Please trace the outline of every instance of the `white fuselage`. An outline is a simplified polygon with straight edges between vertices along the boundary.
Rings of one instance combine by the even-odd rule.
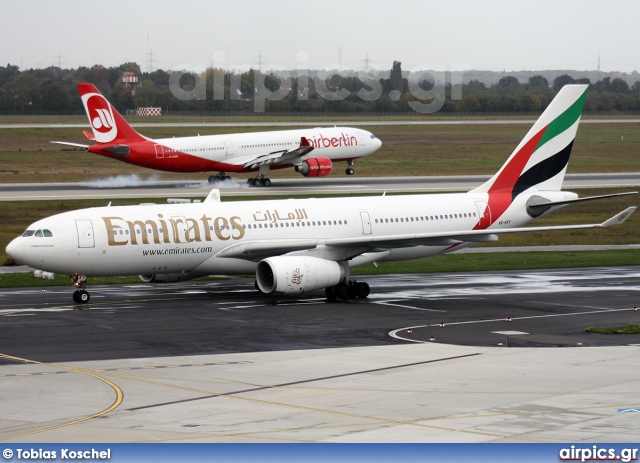
[[[374,152],[381,146],[381,142],[374,135],[367,131],[346,127],[321,128],[214,135],[156,139],[152,141],[171,149],[163,154],[169,158],[175,150],[208,160],[228,163],[234,165],[240,165],[244,164],[257,156],[272,152],[293,150],[299,147],[301,137],[305,137],[314,148],[308,157],[325,157],[332,160],[350,159],[365,156]]]
[[[422,233],[471,230],[479,223],[481,211],[486,207],[487,196],[483,194],[452,194],[232,202],[206,202],[202,203],[90,208],[56,215],[34,223],[24,235],[15,239],[6,250],[11,254],[19,256],[23,263],[32,267],[57,273],[77,273],[94,276],[173,273],[178,272],[219,273],[232,274],[253,272],[260,257],[248,259],[243,255],[243,245],[277,247],[280,242],[316,241],[321,248],[324,242],[355,237],[366,241],[369,237],[378,241],[386,237],[409,236]],[[431,242],[426,245],[404,242],[400,248],[392,244],[382,249],[376,246],[355,252],[349,266],[372,262],[413,259],[456,250],[474,243],[461,238]],[[523,207],[530,195],[521,195],[490,229],[519,227],[532,220]],[[292,255],[331,256],[330,250],[308,249],[287,253]],[[331,260],[347,260],[337,256]]]

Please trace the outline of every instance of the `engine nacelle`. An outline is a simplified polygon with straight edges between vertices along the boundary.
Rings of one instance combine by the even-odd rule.
[[[139,277],[143,282],[148,283],[170,283],[182,281],[186,281],[205,276],[207,275],[202,273],[196,272],[181,272],[179,273],[163,274],[159,274],[139,275]]]
[[[337,285],[347,276],[347,268],[336,262],[315,257],[289,256],[278,256],[265,259],[258,263],[256,274],[256,283],[261,292],[269,294],[273,293],[280,294],[298,294]]]
[[[322,177],[327,176],[331,173],[332,169],[332,163],[330,159],[321,157],[316,158],[310,158],[304,161],[299,165],[295,167],[295,170],[301,174],[306,177]]]

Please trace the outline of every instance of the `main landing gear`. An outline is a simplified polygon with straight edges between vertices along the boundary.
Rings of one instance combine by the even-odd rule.
[[[354,161],[352,160],[348,161],[347,160],[348,166],[348,167],[345,172],[348,175],[353,175],[355,172],[354,167],[353,169]]]
[[[249,186],[257,186],[255,187],[264,186],[266,187],[271,186],[271,180],[268,178],[266,176],[270,170],[270,166],[267,164],[262,164],[259,168],[259,174],[257,177],[248,179],[247,182]]]
[[[73,294],[73,298],[74,302],[79,303],[88,303],[90,299],[90,294],[85,290],[86,282],[86,277],[82,275],[75,273],[71,277],[73,284],[78,288]]]
[[[247,182],[249,186],[265,186],[267,187],[271,185],[271,179],[259,176],[255,178],[248,178]]]
[[[370,286],[365,282],[358,282],[349,280],[345,283],[341,283],[333,287],[324,288],[327,299],[332,300],[341,299],[345,300],[350,299],[366,299],[370,293]]]
[[[209,176],[208,181],[209,185],[217,182],[223,182],[229,180],[231,180],[231,177],[227,176],[224,172],[221,172],[216,175]]]

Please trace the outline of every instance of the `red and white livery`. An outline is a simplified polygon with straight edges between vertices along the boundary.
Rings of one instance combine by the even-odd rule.
[[[89,145],[57,141],[53,143],[84,147],[89,152],[139,166],[163,171],[192,173],[218,171],[218,175],[209,177],[210,182],[228,179],[226,172],[258,172],[258,176],[249,180],[249,184],[270,186],[271,182],[266,176],[269,170],[293,167],[305,177],[321,177],[329,175],[335,162],[345,161],[349,164],[345,172],[350,175],[354,174],[353,164],[355,159],[371,154],[380,148],[382,142],[369,131],[348,127],[332,127],[248,133],[152,139],[138,134],[97,89],[93,84],[78,84],[78,89],[93,132],[83,131],[87,138],[97,143]]]

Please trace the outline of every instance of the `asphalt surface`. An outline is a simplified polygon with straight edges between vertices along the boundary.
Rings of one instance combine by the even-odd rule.
[[[547,347],[640,345],[640,335],[602,335],[584,333],[588,326],[617,326],[640,322],[640,313],[632,308],[640,305],[640,267],[629,267],[438,274],[384,275],[358,278],[371,284],[372,294],[367,300],[329,302],[320,291],[297,299],[264,295],[256,292],[252,279],[235,278],[205,282],[152,285],[90,286],[91,302],[85,305],[71,303],[72,287],[0,290],[0,353],[45,362],[115,359],[366,346],[379,346],[417,342],[431,342],[471,346]]]
[[[245,181],[238,179],[210,184],[204,180],[199,182],[182,180],[170,181],[156,181],[152,179],[144,179],[134,175],[127,175],[98,179],[94,181],[77,183],[54,183],[0,184],[0,201],[104,198],[104,199],[137,197],[142,198],[167,197],[204,199],[213,188],[219,188],[223,197],[242,196],[288,195],[311,191],[318,195],[329,194],[371,194],[387,192],[408,193],[454,191],[467,191],[485,182],[490,177],[481,175],[459,176],[396,177],[358,177],[357,173],[354,177],[314,178],[297,178],[275,179],[270,187],[249,187]],[[617,173],[569,174],[565,176],[563,187],[567,190],[585,188],[628,188],[635,191],[640,185],[640,172]]]

